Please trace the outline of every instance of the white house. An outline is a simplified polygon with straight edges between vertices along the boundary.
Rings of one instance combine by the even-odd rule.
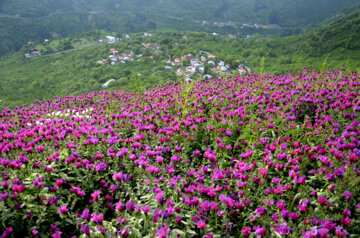
[[[213,61],[208,61],[208,64],[211,66],[215,66],[215,62]]]
[[[112,36],[106,36],[106,40],[107,39],[109,43],[114,43],[116,40],[116,38]]]

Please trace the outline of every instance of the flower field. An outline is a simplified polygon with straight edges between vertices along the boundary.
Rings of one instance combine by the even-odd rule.
[[[346,73],[342,70],[322,73],[306,70],[299,72],[280,76],[268,75],[251,75],[240,78],[223,78],[186,84],[160,85],[148,90],[135,93],[118,91],[92,92],[78,97],[70,96],[35,103],[29,106],[19,106],[13,110],[5,109],[0,115],[0,237],[213,237],[358,237],[360,233],[360,107],[360,73]]]

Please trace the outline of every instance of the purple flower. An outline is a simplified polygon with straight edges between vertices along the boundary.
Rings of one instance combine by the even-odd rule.
[[[286,223],[284,223],[278,226],[278,227],[273,230],[281,235],[285,235],[285,236],[290,234],[293,233],[293,229],[289,228]]]
[[[345,195],[345,200],[348,201],[351,199],[352,193],[349,191],[347,190],[343,192],[344,197]]]
[[[251,227],[249,227],[245,226],[244,228],[243,226],[241,233],[242,231],[242,235],[246,238],[249,237],[249,236],[251,232]]]
[[[278,201],[277,200],[276,205],[280,211],[288,205],[282,201]]]
[[[38,234],[38,230],[34,229],[34,231],[33,229],[31,233],[33,237],[36,237]]]
[[[321,238],[322,238],[326,237],[328,232],[329,232],[329,230],[325,228],[322,228],[318,230],[318,232]]]
[[[13,231],[13,228],[11,227],[6,227],[5,231],[3,233],[0,237],[3,238],[10,236]]]
[[[63,214],[69,213],[68,212],[68,210],[67,205],[63,205],[65,206],[58,207],[58,213]]]
[[[163,227],[162,225],[157,231],[157,236],[160,238],[166,238],[170,237],[171,230],[170,229],[165,223]]]
[[[321,196],[323,197],[319,197],[318,200],[320,204],[321,205],[325,204],[327,199],[326,196]]]
[[[206,223],[203,221],[201,220],[197,222],[197,227],[198,229],[202,229],[207,227]]]
[[[98,214],[94,213],[91,215],[91,221],[92,221],[96,223],[101,224],[103,221],[103,215],[102,213]]]
[[[57,238],[61,238],[62,231],[61,233],[61,231],[57,231],[50,237]]]
[[[150,212],[150,207],[145,205],[142,207],[142,211],[146,214]]]
[[[92,200],[96,200],[95,201],[99,199],[99,197],[100,193],[102,192],[97,190],[95,191],[91,194],[91,197],[94,199]]]
[[[90,217],[89,209],[84,209],[81,216],[82,218],[89,221],[91,216]]]
[[[134,210],[134,208],[136,204],[133,202],[132,201],[128,201],[127,203],[126,201],[126,208],[129,212],[130,211]]]
[[[86,225],[81,225],[80,231],[86,234],[86,236],[90,237],[90,227],[87,223]]]

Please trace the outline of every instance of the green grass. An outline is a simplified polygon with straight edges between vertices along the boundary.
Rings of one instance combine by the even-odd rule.
[[[252,73],[258,73],[285,74],[289,72],[300,71],[304,66],[320,70],[328,67],[334,69],[346,67],[350,70],[360,69],[360,47],[358,41],[360,34],[358,27],[360,16],[360,9],[353,13],[345,17],[339,18],[316,30],[303,35],[284,38],[247,40],[217,36],[205,33],[166,31],[156,33],[150,38],[143,38],[141,34],[132,34],[130,39],[122,40],[115,44],[94,45],[96,41],[105,35],[118,33],[111,33],[104,31],[94,31],[67,38],[49,42],[49,46],[54,52],[59,50],[64,42],[70,42],[75,51],[48,56],[43,56],[30,60],[25,60],[23,54],[26,47],[20,52],[8,56],[0,61],[0,98],[1,102],[0,107],[13,107],[22,103],[30,104],[35,99],[45,99],[63,95],[68,91],[78,94],[94,90],[102,90],[101,85],[110,79],[118,80],[113,86],[135,90],[141,87],[150,87],[155,84],[177,81],[174,71],[165,73],[163,60],[182,56],[186,54],[199,54],[201,50],[206,50],[217,56],[217,60],[222,60],[236,67],[241,63],[250,67]],[[109,64],[103,66],[96,64],[96,60],[108,59],[109,53],[109,48],[116,48],[121,53],[129,50],[128,45],[133,45],[132,50],[147,56],[151,55],[155,56],[155,62],[150,61],[148,57],[123,65],[110,66]],[[157,53],[153,51],[145,50],[141,45],[148,42],[160,43],[162,52]],[[188,35],[188,41],[181,38],[184,34]],[[42,50],[47,46],[37,45],[36,47]]]

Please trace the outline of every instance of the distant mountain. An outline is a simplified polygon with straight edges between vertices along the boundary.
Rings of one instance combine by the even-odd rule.
[[[326,21],[323,25],[316,29],[307,33],[302,36],[296,38],[295,42],[306,50],[307,48],[311,55],[316,55],[327,54],[334,51],[353,50],[360,50],[360,7],[356,7],[350,12],[352,13],[346,15],[340,14],[336,16],[330,20]]]
[[[93,29],[104,29],[124,33],[140,32],[166,29],[200,31],[219,31],[232,33],[241,32],[240,26],[245,23],[274,24],[293,29],[286,32],[285,36],[292,33],[300,32],[301,27],[316,24],[333,15],[341,9],[348,7],[360,2],[360,0],[294,0],[290,1],[286,0],[175,0],[126,0],[8,0],[1,0],[0,5],[0,56],[20,48],[25,42],[50,38],[64,37],[68,35]],[[219,22],[230,24],[220,27],[212,23]],[[207,26],[199,23],[203,21],[210,22]],[[233,28],[235,23],[239,28]]]

